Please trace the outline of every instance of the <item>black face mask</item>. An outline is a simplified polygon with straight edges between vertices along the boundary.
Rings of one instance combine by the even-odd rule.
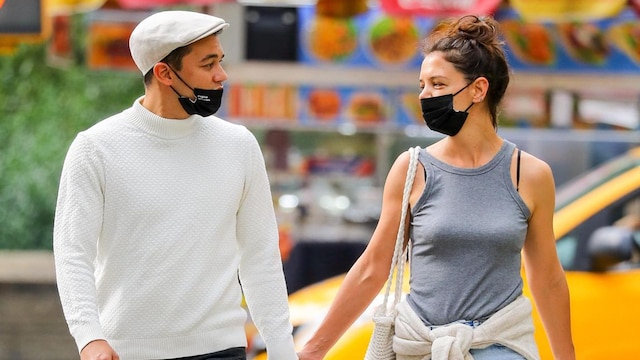
[[[468,114],[467,111],[473,106],[473,102],[463,111],[457,111],[453,109],[453,97],[469,86],[471,82],[455,93],[434,97],[420,99],[423,117],[424,121],[431,130],[442,133],[446,135],[453,136],[457,134],[464,124]]]
[[[221,101],[223,93],[223,89],[212,90],[193,88],[186,83],[178,74],[175,70],[172,69],[178,78],[188,87],[192,90],[196,98],[193,100],[180,94],[172,87],[171,88],[178,96],[178,100],[185,111],[190,115],[196,114],[205,117],[215,114],[221,106]]]

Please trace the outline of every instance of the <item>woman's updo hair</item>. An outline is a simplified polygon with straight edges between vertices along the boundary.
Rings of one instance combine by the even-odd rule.
[[[453,64],[456,69],[464,74],[465,78],[470,82],[479,77],[484,77],[488,80],[489,86],[486,99],[494,127],[497,127],[497,108],[504,95],[509,82],[509,70],[503,47],[503,42],[500,38],[499,23],[490,17],[482,17],[471,15],[467,15],[457,18],[446,20],[438,24],[431,33],[423,42],[423,55],[438,51],[443,53],[444,59]]]

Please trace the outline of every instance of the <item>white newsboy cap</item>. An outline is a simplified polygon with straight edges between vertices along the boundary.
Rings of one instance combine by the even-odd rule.
[[[159,62],[175,49],[188,45],[220,31],[230,26],[224,19],[210,15],[197,12],[176,10],[155,13],[141,21],[132,31],[129,41],[130,52],[135,63],[142,73],[146,74],[155,64]]]

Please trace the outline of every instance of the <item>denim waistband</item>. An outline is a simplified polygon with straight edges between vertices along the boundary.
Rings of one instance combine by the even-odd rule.
[[[473,328],[478,327],[481,323],[482,325],[482,321],[478,320],[460,320],[444,325],[433,325],[429,326],[430,330],[432,330],[441,327],[456,324],[461,324],[469,326]]]

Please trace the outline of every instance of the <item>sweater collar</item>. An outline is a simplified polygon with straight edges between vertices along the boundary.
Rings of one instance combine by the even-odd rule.
[[[197,115],[193,115],[185,119],[170,119],[159,116],[147,109],[141,104],[143,97],[139,97],[134,103],[132,107],[133,114],[132,119],[133,124],[149,134],[160,138],[169,139],[177,139],[182,138],[191,134],[196,130],[200,122],[201,117]]]

